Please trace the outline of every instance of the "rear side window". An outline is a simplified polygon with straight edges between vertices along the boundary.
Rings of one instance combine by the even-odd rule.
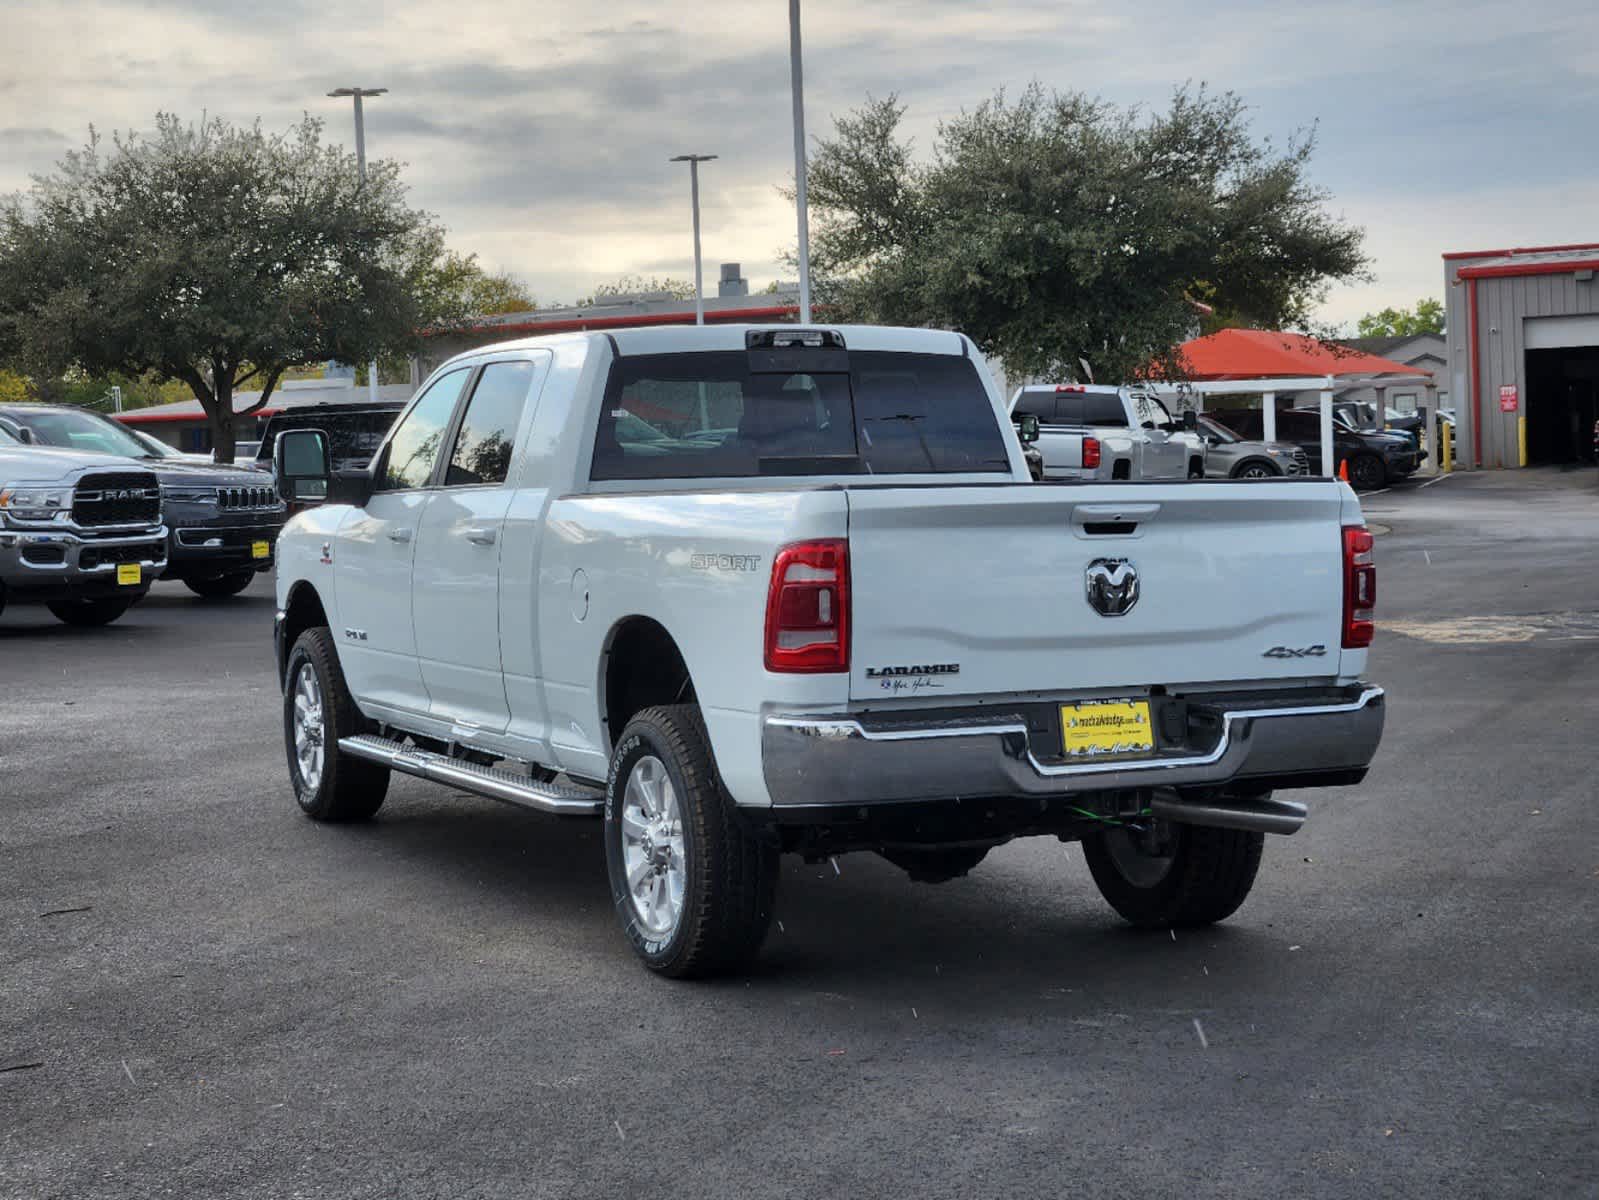
[[[1107,427],[1127,427],[1128,421],[1123,403],[1118,394],[1089,392],[1081,395],[1083,417],[1081,423],[1085,425]]]
[[[440,376],[422,395],[397,427],[389,444],[388,460],[378,490],[400,490],[420,488],[428,485],[441,450],[441,444],[457,400],[470,372],[467,367]]]
[[[468,403],[452,453],[445,480],[447,486],[502,484],[507,480],[516,435],[531,383],[534,365],[531,361],[491,363],[483,371]]]
[[[1009,472],[1009,459],[988,395],[971,361],[947,355],[854,352],[847,355],[848,371],[841,370],[842,356],[829,354],[814,371],[752,371],[750,356],[738,351],[623,357],[613,365],[597,433],[591,476],[594,480],[747,477],[819,474],[881,474]]]

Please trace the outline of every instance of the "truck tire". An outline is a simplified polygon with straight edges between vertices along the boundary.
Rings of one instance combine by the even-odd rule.
[[[776,845],[764,842],[742,823],[715,767],[702,717],[693,704],[646,708],[631,719],[616,742],[608,775],[604,830],[608,873],[615,911],[634,950],[651,971],[673,978],[700,977],[738,969],[756,955],[765,937],[774,907],[779,855]]]
[[[904,870],[913,882],[934,884],[946,882],[966,875],[986,857],[989,846],[936,846],[918,847],[896,846],[881,849],[877,852],[887,861]]]
[[[94,627],[103,626],[116,620],[132,606],[134,598],[113,597],[101,599],[80,598],[51,600],[47,606],[50,612],[64,623],[78,627]]]
[[[1083,838],[1083,851],[1095,883],[1112,908],[1130,923],[1143,929],[1206,925],[1221,921],[1237,910],[1250,892],[1259,867],[1264,838],[1262,833],[1156,821],[1149,836],[1126,830],[1110,830]]]
[[[1187,478],[1191,480],[1199,479],[1203,479],[1205,474],[1204,469],[1203,460],[1199,458],[1190,458],[1188,462]]]
[[[314,627],[302,633],[291,649],[285,674],[284,733],[290,776],[300,808],[310,818],[328,823],[366,820],[377,812],[384,800],[390,777],[389,768],[340,752],[337,740],[366,731],[366,722],[357,709],[345,682],[330,632],[326,627]]]
[[[254,568],[211,578],[187,578],[182,581],[190,591],[203,598],[214,599],[235,596],[247,588],[254,580],[256,573]]]
[[[1366,490],[1373,490],[1386,486],[1389,481],[1387,469],[1382,460],[1373,454],[1358,454],[1349,464],[1350,483],[1357,489]]]

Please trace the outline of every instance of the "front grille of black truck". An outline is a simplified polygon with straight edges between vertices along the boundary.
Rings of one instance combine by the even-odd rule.
[[[84,475],[76,485],[72,510],[73,520],[81,526],[152,525],[159,523],[161,508],[161,494],[158,481],[154,474],[138,472],[107,472]]]
[[[268,509],[278,506],[279,500],[275,488],[271,486],[244,486],[240,487],[218,487],[218,506],[221,511],[230,511]]]

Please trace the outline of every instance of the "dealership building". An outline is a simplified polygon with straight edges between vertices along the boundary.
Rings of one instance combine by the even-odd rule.
[[[1594,451],[1594,425],[1599,409],[1599,243],[1452,253],[1444,254],[1447,324],[1448,392],[1455,400],[1459,465],[1494,468],[1592,462]]]

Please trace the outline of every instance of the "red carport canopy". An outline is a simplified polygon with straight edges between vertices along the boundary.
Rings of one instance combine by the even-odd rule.
[[[1428,371],[1297,333],[1244,329],[1227,329],[1186,342],[1179,351],[1188,368],[1184,376],[1193,381],[1353,375],[1380,375],[1425,376]]]

